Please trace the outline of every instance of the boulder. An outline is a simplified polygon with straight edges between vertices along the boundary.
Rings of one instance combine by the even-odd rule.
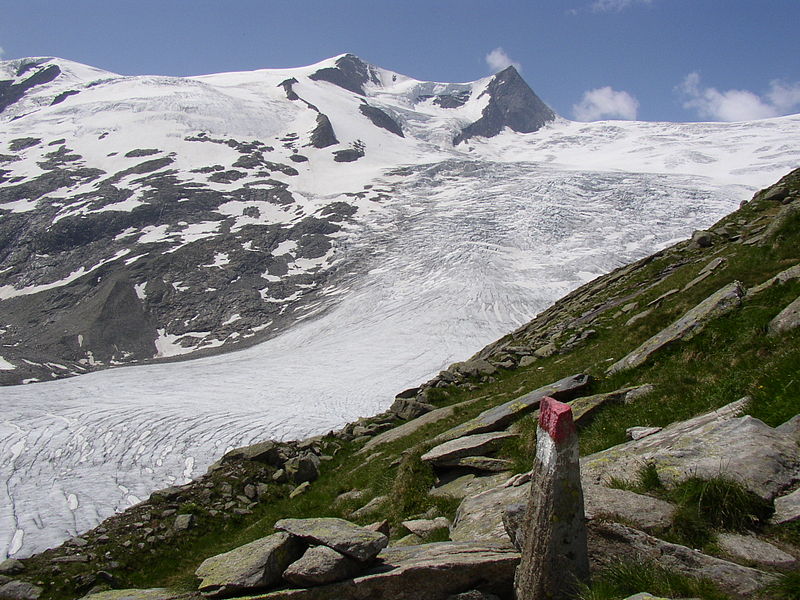
[[[584,374],[577,374],[560,380],[549,385],[537,389],[513,400],[487,410],[476,417],[436,437],[434,442],[441,443],[464,436],[502,430],[510,424],[523,416],[536,410],[543,398],[549,396],[562,401],[567,401],[576,397],[591,384],[591,376]]]
[[[406,420],[414,419],[429,412],[433,411],[436,407],[430,404],[418,401],[416,398],[403,398],[397,397],[391,406],[389,410],[400,418]]]
[[[619,560],[649,562],[656,562],[662,567],[691,577],[708,578],[718,585],[721,589],[737,597],[752,598],[755,592],[776,580],[776,575],[720,559],[683,546],[666,542],[636,529],[617,523],[594,521],[590,523],[589,547],[591,556],[600,566],[612,564]]]
[[[775,317],[769,322],[768,329],[770,334],[776,335],[788,332],[800,326],[800,296],[787,306]]]
[[[793,522],[800,520],[800,488],[791,493],[775,499],[774,503],[775,511],[771,519],[771,523],[779,524]]]
[[[187,598],[188,594],[175,592],[164,588],[153,588],[149,589],[133,589],[111,590],[93,593],[86,596],[81,600],[179,600],[183,598]]]
[[[0,562],[0,574],[5,575],[14,575],[23,572],[25,569],[24,563],[19,560],[13,558],[9,558]]]
[[[479,587],[483,591],[505,597],[511,597],[514,574],[520,555],[511,548],[489,544],[442,542],[414,546],[400,546],[384,549],[378,557],[379,562],[355,578],[310,589],[292,589],[280,590],[260,596],[260,600],[363,600],[367,598],[390,598],[394,600],[447,600],[451,595]]]
[[[354,577],[362,570],[362,563],[354,559],[344,555],[326,546],[315,546],[307,550],[300,559],[289,565],[283,575],[284,580],[301,587],[311,587],[335,582]]]
[[[467,361],[455,363],[448,368],[449,371],[455,372],[465,377],[476,377],[492,375],[497,371],[496,367],[484,359],[472,359]]]
[[[388,499],[388,496],[377,496],[371,500],[365,505],[351,513],[350,517],[354,519],[360,519],[375,513],[379,510]]]
[[[609,375],[620,371],[636,367],[647,361],[654,353],[668,345],[680,340],[688,340],[702,331],[707,323],[739,307],[746,291],[738,281],[734,281],[719,290],[690,310],[682,317],[646,341],[626,356],[609,367],[607,371]]]
[[[698,230],[693,233],[691,240],[694,246],[701,248],[707,248],[712,246],[715,240],[715,236],[711,233],[707,231]]]
[[[184,531],[189,529],[194,523],[195,519],[194,515],[190,514],[181,514],[176,517],[174,525],[174,529],[177,531]]]
[[[299,485],[305,482],[310,482],[316,480],[319,476],[320,459],[317,455],[311,452],[307,452],[303,454],[289,459],[284,465],[284,470],[289,481]]]
[[[674,483],[692,476],[710,478],[722,474],[737,480],[749,490],[766,499],[771,500],[795,481],[800,473],[800,454],[795,440],[750,416],[736,417],[750,399],[745,398],[722,408],[686,421],[671,424],[659,432],[639,440],[628,442],[582,458],[582,476],[586,481],[601,484],[613,478],[628,479],[644,464],[653,462],[663,482]]]
[[[311,484],[308,480],[299,485],[294,488],[289,494],[289,498],[292,499],[306,492],[310,488]]]
[[[736,560],[770,567],[791,568],[796,562],[795,558],[775,546],[752,535],[746,535],[725,532],[717,535],[717,542],[722,550]]]
[[[497,595],[485,593],[478,590],[470,590],[470,591],[458,594],[453,595],[448,597],[447,600],[501,600]]]
[[[201,579],[199,590],[204,596],[215,598],[230,596],[240,592],[255,591],[269,587],[279,581],[284,570],[302,555],[305,546],[299,540],[286,533],[276,533],[225,553],[208,558],[196,569],[196,576]]]
[[[7,600],[38,600],[44,590],[40,587],[24,581],[12,580],[0,586],[0,598]]]
[[[443,529],[448,529],[451,524],[447,518],[443,517],[437,517],[433,519],[415,519],[403,521],[402,524],[407,530],[423,539],[423,540],[430,536],[433,532]]]
[[[283,531],[300,538],[310,543],[324,545],[362,562],[368,561],[375,557],[388,543],[388,538],[384,535],[339,518],[312,518],[310,519],[280,519],[274,526],[276,530]]]
[[[278,444],[272,441],[266,441],[244,447],[239,448],[232,450],[224,455],[220,462],[228,462],[234,460],[249,460],[271,464],[277,466],[280,456]]]
[[[461,437],[448,441],[433,448],[421,456],[422,460],[438,466],[452,465],[455,460],[465,457],[483,456],[497,449],[503,441],[517,436],[506,432],[489,432]]]

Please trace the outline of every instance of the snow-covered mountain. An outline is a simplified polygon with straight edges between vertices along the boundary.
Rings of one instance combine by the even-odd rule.
[[[474,83],[454,84],[417,81],[344,55],[307,67],[182,78],[121,76],[60,59],[23,59],[0,64],[0,382],[38,384],[3,388],[0,434],[0,548],[18,557],[55,544],[159,488],[197,475],[228,447],[270,437],[290,438],[319,433],[387,407],[395,394],[520,325],[575,286],[708,225],[800,163],[800,116],[733,124],[604,122],[579,124],[556,117],[512,68]],[[156,364],[112,369],[107,367],[143,362]]]

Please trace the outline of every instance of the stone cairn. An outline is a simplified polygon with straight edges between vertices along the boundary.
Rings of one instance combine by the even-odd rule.
[[[570,406],[547,396],[541,402],[537,436],[537,446],[532,478],[534,484],[531,489],[523,527],[524,531],[521,562],[516,572],[514,588],[517,600],[561,600],[571,597],[578,581],[588,581],[589,567],[583,495],[580,477],[578,438]]]

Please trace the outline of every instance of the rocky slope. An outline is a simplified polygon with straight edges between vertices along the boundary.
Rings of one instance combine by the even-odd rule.
[[[514,504],[525,500],[532,451],[536,405],[544,394],[571,401],[580,430],[594,577],[601,582],[616,558],[659,563],[671,572],[707,579],[691,593],[706,598],[783,598],[800,558],[797,500],[800,466],[796,365],[800,359],[800,254],[800,171],[795,171],[718,223],[687,240],[586,284],[522,327],[418,387],[399,394],[391,410],[322,436],[295,443],[266,442],[227,453],[206,475],[185,486],[169,488],[64,545],[28,559],[4,563],[6,595],[23,588],[42,597],[77,597],[94,588],[172,585],[172,590],[103,593],[95,598],[196,598],[194,570],[206,558],[271,534],[278,519],[289,517],[344,517],[388,533],[393,547],[379,554],[375,572],[358,571],[359,586],[375,586],[376,595],[414,581],[424,598],[507,596],[516,533]],[[716,516],[734,506],[721,496],[709,506],[689,500],[691,485],[710,485],[719,479],[748,502],[738,525]],[[348,574],[343,582],[271,592],[267,598],[358,597]],[[447,568],[458,574],[449,584],[419,575]],[[477,580],[483,562],[495,565],[492,578]],[[269,584],[261,583],[229,593],[253,593]],[[444,536],[454,541],[418,545]]]

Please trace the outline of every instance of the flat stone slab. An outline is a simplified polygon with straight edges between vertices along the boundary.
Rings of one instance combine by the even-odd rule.
[[[744,535],[733,533],[721,533],[716,537],[721,549],[736,560],[772,567],[781,567],[786,568],[791,567],[796,563],[796,559],[791,555],[781,550],[775,546],[752,535]]]
[[[676,508],[668,502],[655,498],[627,490],[617,489],[586,483],[583,487],[584,495],[584,509],[586,518],[590,520],[602,517],[608,517],[613,520],[618,518],[643,530],[651,530],[669,527]]]
[[[239,547],[225,553],[208,558],[196,569],[196,576],[201,579],[199,590],[204,596],[215,598],[234,595],[239,592],[263,590],[279,581],[287,566],[302,556],[304,546],[300,541],[286,533],[277,533]]]
[[[666,542],[641,531],[621,524],[594,521],[590,526],[589,547],[591,556],[602,564],[610,564],[619,559],[638,561],[653,561],[666,568],[693,577],[704,577],[713,581],[723,590],[737,597],[750,598],[758,590],[772,583],[777,579],[776,575],[703,554],[698,551],[679,545]]]
[[[608,403],[629,403],[634,399],[652,390],[652,386],[646,384],[643,385],[619,389],[612,392],[582,397],[577,398],[569,403],[573,414],[573,419],[576,425],[584,425],[593,418],[596,411],[602,406]]]
[[[283,575],[284,580],[301,587],[311,587],[336,582],[356,576],[362,570],[362,563],[325,546],[317,546],[308,549],[300,559],[289,565]]]
[[[413,546],[400,546],[384,549],[378,556],[378,562],[361,575],[349,580],[308,589],[285,589],[258,596],[262,600],[362,600],[370,598],[390,598],[394,600],[446,600],[449,596],[478,587],[483,591],[505,597],[511,597],[514,573],[519,560],[519,553],[507,546],[479,543],[442,542]]]
[[[771,523],[779,524],[792,522],[800,520],[800,488],[791,493],[775,499],[774,503],[775,511],[771,519]]]
[[[280,519],[274,526],[276,530],[283,531],[312,543],[326,546],[362,562],[374,558],[388,543],[388,538],[381,533],[367,529],[345,520],[336,518],[313,518],[311,519]]]
[[[37,600],[43,592],[42,588],[27,582],[16,580],[12,580],[0,585],[0,598],[11,600]]]
[[[523,416],[536,410],[544,397],[552,397],[560,401],[568,401],[579,395],[591,382],[590,376],[585,374],[577,374],[540,388],[498,406],[488,409],[476,417],[460,425],[437,436],[433,441],[440,443],[465,436],[501,430]]]
[[[589,483],[602,484],[613,478],[630,479],[647,462],[653,463],[663,481],[673,483],[695,475],[709,479],[722,473],[740,482],[749,490],[770,501],[797,480],[800,473],[800,450],[792,437],[768,426],[761,421],[749,416],[736,416],[746,405],[746,398],[717,410],[686,421],[671,424],[659,432],[638,440],[625,443],[585,457],[581,461],[582,478]]]
[[[461,437],[436,446],[421,456],[421,460],[437,465],[446,466],[463,457],[483,456],[497,449],[502,442],[517,436],[507,432],[491,432]]]
[[[458,509],[450,533],[451,539],[455,541],[489,541],[506,545],[511,545],[511,541],[505,529],[503,522],[503,516],[506,506],[519,503],[527,503],[530,492],[530,483],[518,486],[496,487],[464,499]]]
[[[781,284],[793,280],[800,279],[800,264],[791,267],[781,272],[762,283],[748,290],[747,295],[750,296],[755,295],[773,286]]]
[[[513,461],[502,459],[479,456],[469,456],[442,463],[446,466],[451,466],[457,468],[465,468],[489,472],[509,472],[513,467]]]
[[[437,517],[434,519],[416,519],[404,521],[401,523],[408,531],[424,539],[432,533],[438,530],[449,528],[451,524],[447,518],[443,517]]]
[[[440,484],[429,491],[429,495],[437,497],[447,497],[460,499],[469,496],[475,495],[483,491],[499,486],[511,477],[512,473],[509,471],[490,475],[483,475],[470,473],[458,477],[445,483]]]
[[[626,356],[609,367],[607,371],[609,375],[620,371],[636,367],[644,363],[655,353],[664,347],[678,340],[688,340],[701,331],[708,322],[733,310],[740,306],[746,291],[737,280],[720,289],[693,308],[679,319],[646,341]]]

